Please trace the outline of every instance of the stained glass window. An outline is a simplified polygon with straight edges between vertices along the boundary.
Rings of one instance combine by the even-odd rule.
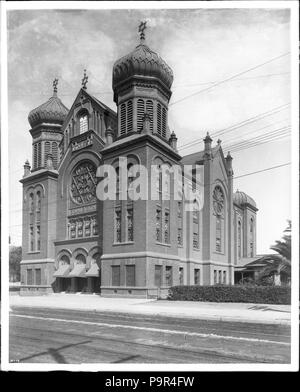
[[[85,114],[80,117],[80,134],[81,134],[88,131],[88,118],[87,114]]]
[[[115,242],[121,242],[121,210],[117,209],[116,211],[115,209]]]
[[[96,186],[96,168],[92,163],[88,162],[84,162],[77,166],[73,173],[72,177],[71,186],[71,194],[73,201],[79,204],[82,204],[95,202],[96,198],[95,196]]]
[[[128,208],[127,211],[127,239],[128,241],[132,241],[134,240],[133,227],[133,208]]]
[[[220,186],[216,186],[213,193],[213,202],[214,210],[217,215],[221,215],[223,211],[224,205],[224,195],[222,190]]]

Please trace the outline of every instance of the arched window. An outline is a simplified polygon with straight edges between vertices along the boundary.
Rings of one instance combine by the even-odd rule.
[[[68,256],[66,255],[62,255],[64,256],[61,256],[59,263],[60,267],[62,265],[70,265],[70,260]]]
[[[82,114],[80,117],[79,121],[80,123],[80,134],[84,133],[88,131],[88,115],[86,114]]]
[[[38,143],[35,143],[34,146],[33,151],[34,149],[33,158],[33,163],[34,169],[36,169],[38,164]]]
[[[76,264],[84,264],[86,263],[86,259],[84,255],[82,254],[78,254],[76,257]]]
[[[91,264],[95,264],[96,263],[99,267],[100,265],[100,260],[101,256],[100,253],[96,253],[92,256],[91,263]]]
[[[29,212],[32,213],[34,212],[34,195],[32,192],[29,197]]]
[[[41,208],[41,193],[39,190],[36,194],[36,211],[39,212]]]
[[[40,167],[42,163],[42,159],[41,146],[41,142],[38,143],[37,154],[37,166]]]
[[[81,204],[92,203],[96,201],[96,167],[92,162],[86,161],[79,164],[75,169],[72,174],[70,190],[71,197],[73,202],[77,204]]]
[[[238,257],[240,260],[241,256],[242,242],[242,231],[241,222],[239,219],[238,224]]]

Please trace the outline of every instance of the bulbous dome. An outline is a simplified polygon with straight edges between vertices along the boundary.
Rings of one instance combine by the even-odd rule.
[[[31,111],[28,116],[28,120],[32,128],[37,125],[42,123],[61,124],[63,123],[69,111],[67,108],[57,96],[55,92],[52,97],[48,101],[36,108]]]
[[[171,69],[160,56],[143,43],[141,43],[131,52],[115,62],[113,69],[113,90],[121,82],[132,76],[145,76],[158,78],[169,90],[173,81],[173,73]]]
[[[253,198],[252,198],[248,195],[245,193],[241,191],[236,191],[233,195],[233,202],[240,207],[242,207],[247,204],[257,209],[257,207],[256,203]]]

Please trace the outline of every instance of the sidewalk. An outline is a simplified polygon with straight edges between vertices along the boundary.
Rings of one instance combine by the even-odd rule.
[[[149,315],[156,316],[177,317],[197,319],[232,321],[271,324],[290,324],[291,310],[291,305],[280,305],[240,303],[224,303],[181,301],[175,301],[129,298],[105,298],[97,295],[77,294],[50,294],[46,296],[24,296],[14,295],[10,296],[10,308],[15,307],[35,307],[44,308],[78,310],[85,311],[124,313]]]

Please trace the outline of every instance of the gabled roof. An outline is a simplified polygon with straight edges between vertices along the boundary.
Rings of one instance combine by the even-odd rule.
[[[63,124],[63,128],[69,122],[72,115],[75,107],[78,102],[79,102],[80,98],[82,95],[94,102],[97,106],[99,106],[102,110],[107,111],[113,116],[117,117],[117,113],[115,112],[110,108],[106,105],[99,101],[98,99],[91,95],[85,90],[81,88],[80,89],[71,107],[65,120]]]

